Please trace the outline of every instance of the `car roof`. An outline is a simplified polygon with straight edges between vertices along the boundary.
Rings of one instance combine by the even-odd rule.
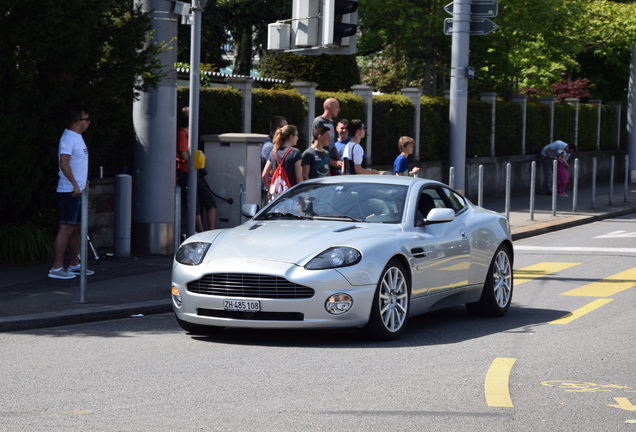
[[[369,183],[393,185],[399,185],[410,186],[416,183],[421,183],[440,186],[444,184],[434,180],[413,177],[389,175],[339,175],[313,179],[302,182],[302,184],[315,183],[325,183],[329,184],[346,183]]]

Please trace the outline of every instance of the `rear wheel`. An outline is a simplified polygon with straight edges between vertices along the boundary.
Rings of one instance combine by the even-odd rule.
[[[209,326],[190,323],[185,321],[181,320],[175,315],[176,320],[180,327],[191,334],[196,335],[208,335],[215,334],[223,330],[223,327]]]
[[[369,322],[366,327],[366,331],[373,339],[386,341],[397,339],[403,332],[406,324],[410,307],[410,289],[408,279],[402,264],[398,260],[394,259],[388,263],[384,269],[376,290],[371,309]]]
[[[488,272],[480,300],[478,302],[466,304],[468,311],[472,314],[480,316],[484,316],[497,317],[505,315],[510,307],[513,289],[513,276],[511,256],[508,247],[502,245],[498,249],[494,256]]]

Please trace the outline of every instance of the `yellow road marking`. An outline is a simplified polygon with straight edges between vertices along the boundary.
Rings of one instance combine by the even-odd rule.
[[[544,262],[522,268],[514,271],[514,286],[518,286],[522,283],[529,281],[573,267],[581,263],[571,263],[549,262]]]
[[[606,297],[607,297],[636,286],[636,268],[631,269],[609,277],[571,290],[560,294],[560,295],[573,296]]]
[[[484,386],[486,401],[488,406],[495,407],[514,407],[509,392],[509,378],[511,370],[517,358],[496,358],[492,363],[486,375]]]
[[[550,322],[550,324],[567,324],[608,303],[614,300],[612,299],[599,299],[592,302],[587,305],[580,308],[556,320]]]
[[[636,405],[634,405],[630,402],[628,398],[618,397],[614,397],[614,400],[618,403],[616,404],[607,404],[607,406],[614,407],[630,411],[636,411]]]

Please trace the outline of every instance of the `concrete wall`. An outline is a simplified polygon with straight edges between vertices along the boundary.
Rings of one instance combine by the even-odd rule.
[[[484,165],[484,198],[505,198],[506,172],[506,164],[511,163],[511,178],[512,182],[511,195],[530,195],[531,162],[536,160],[536,194],[542,193],[543,175],[538,155],[471,158],[466,160],[467,169],[465,195],[476,204],[478,197],[478,179],[479,165]],[[95,248],[113,249],[114,203],[114,178],[92,180],[89,198],[89,235]],[[579,187],[591,186],[592,180],[592,158],[597,157],[597,186],[609,184],[611,157],[615,156],[615,183],[624,182],[625,151],[596,151],[589,152],[575,153],[571,159],[571,175],[573,174],[574,158],[579,158]],[[448,161],[433,161],[410,164],[421,166],[419,177],[428,178],[448,183]],[[238,190],[238,185],[231,189],[227,180],[215,169],[209,169],[206,180],[222,194],[230,195],[230,190]],[[378,169],[390,171],[392,167],[378,165]],[[232,207],[238,208],[238,198]],[[219,207],[224,203],[220,200],[216,200]],[[260,170],[260,156],[258,167]]]

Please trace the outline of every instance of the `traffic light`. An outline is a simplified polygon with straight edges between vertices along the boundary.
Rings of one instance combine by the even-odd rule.
[[[293,0],[292,19],[292,48],[316,47],[320,45],[320,39],[319,35],[320,25],[319,13],[320,7],[320,0]]]
[[[327,48],[349,46],[353,45],[355,52],[355,40],[357,29],[357,20],[358,0],[323,0],[323,9],[322,13],[323,23],[323,46]]]

